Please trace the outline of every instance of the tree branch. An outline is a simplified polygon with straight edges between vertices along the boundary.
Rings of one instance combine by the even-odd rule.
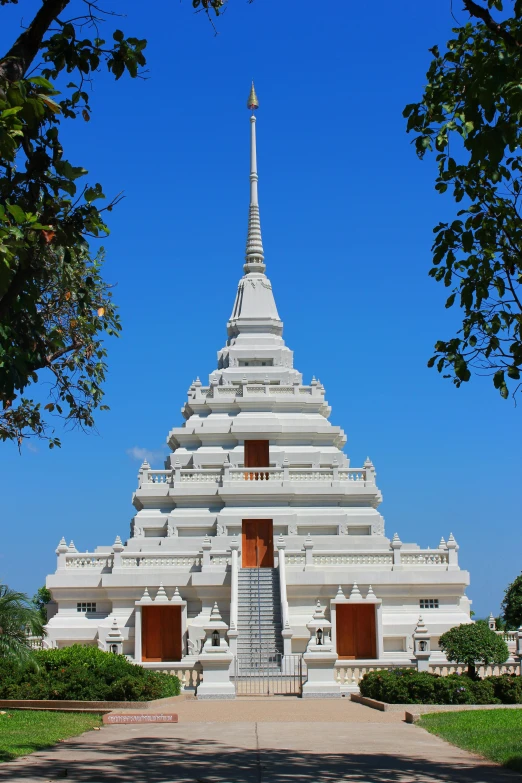
[[[0,61],[0,76],[10,81],[16,81],[22,79],[38,52],[44,36],[52,23],[62,12],[71,0],[44,0],[42,5],[29,26],[18,38],[12,47]]]
[[[512,47],[521,48],[522,44],[498,22],[493,19],[488,9],[471,0],[463,0],[465,10],[472,16],[481,19],[489,30],[495,35],[501,38],[507,44]]]

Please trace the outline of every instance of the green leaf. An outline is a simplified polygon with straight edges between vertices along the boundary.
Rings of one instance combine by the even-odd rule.
[[[31,83],[41,87],[44,87],[54,92],[55,89],[53,84],[42,76],[32,76],[27,78],[27,81],[31,82]]]
[[[22,208],[17,205],[7,204],[7,208],[10,213],[13,217],[18,223],[22,223],[26,222],[26,214]]]

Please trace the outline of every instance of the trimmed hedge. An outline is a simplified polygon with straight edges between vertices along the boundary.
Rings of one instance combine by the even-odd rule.
[[[180,691],[180,680],[175,676],[147,670],[128,661],[124,656],[102,651],[97,648],[77,645],[65,648],[35,651],[29,663],[23,667],[5,659],[0,659],[0,699],[30,699],[116,701],[145,701],[178,695]]]
[[[465,675],[452,674],[445,676],[422,672],[411,669],[393,669],[365,673],[360,683],[360,694],[364,696],[389,703],[414,704],[522,704],[522,677],[515,675],[492,676],[481,679],[472,679]]]

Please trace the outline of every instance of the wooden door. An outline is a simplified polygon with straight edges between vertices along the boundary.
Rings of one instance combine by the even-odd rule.
[[[264,568],[272,568],[274,564],[273,525],[273,520],[268,519],[254,520],[243,520],[242,527],[242,567],[247,568],[263,567]]]
[[[336,628],[337,650],[339,659],[372,659],[377,657],[376,642],[375,605],[353,604],[336,604]]]
[[[180,661],[182,656],[181,607],[177,606],[142,606],[142,661]]]
[[[244,443],[244,466],[254,468],[265,468],[269,467],[269,440],[246,440]]]

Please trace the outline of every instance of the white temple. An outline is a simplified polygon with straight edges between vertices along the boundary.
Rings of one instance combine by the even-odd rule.
[[[245,263],[227,328],[227,340],[206,386],[198,378],[191,383],[183,410],[184,424],[171,430],[166,441],[171,451],[162,470],[143,462],[132,502],[136,509],[129,539],[81,553],[63,539],[57,547],[57,571],[46,579],[56,609],[48,624],[45,645],[59,647],[80,643],[120,652],[151,668],[196,667],[200,659],[212,659],[208,635],[213,633],[221,656],[298,655],[313,643],[319,650],[322,622],[336,665],[411,662],[419,614],[424,618],[423,634],[431,641],[432,658],[443,660],[436,643],[443,630],[470,620],[470,602],[464,593],[470,576],[458,566],[458,546],[452,535],[427,549],[385,535],[384,521],[378,509],[382,499],[371,459],[354,468],[343,450],[347,439],[342,429],[329,421],[330,411],[322,384],[314,378],[306,385],[283,338],[283,328],[265,266],[259,216],[255,115],[250,116],[251,140],[250,204]],[[258,108],[253,89],[247,105]]]

